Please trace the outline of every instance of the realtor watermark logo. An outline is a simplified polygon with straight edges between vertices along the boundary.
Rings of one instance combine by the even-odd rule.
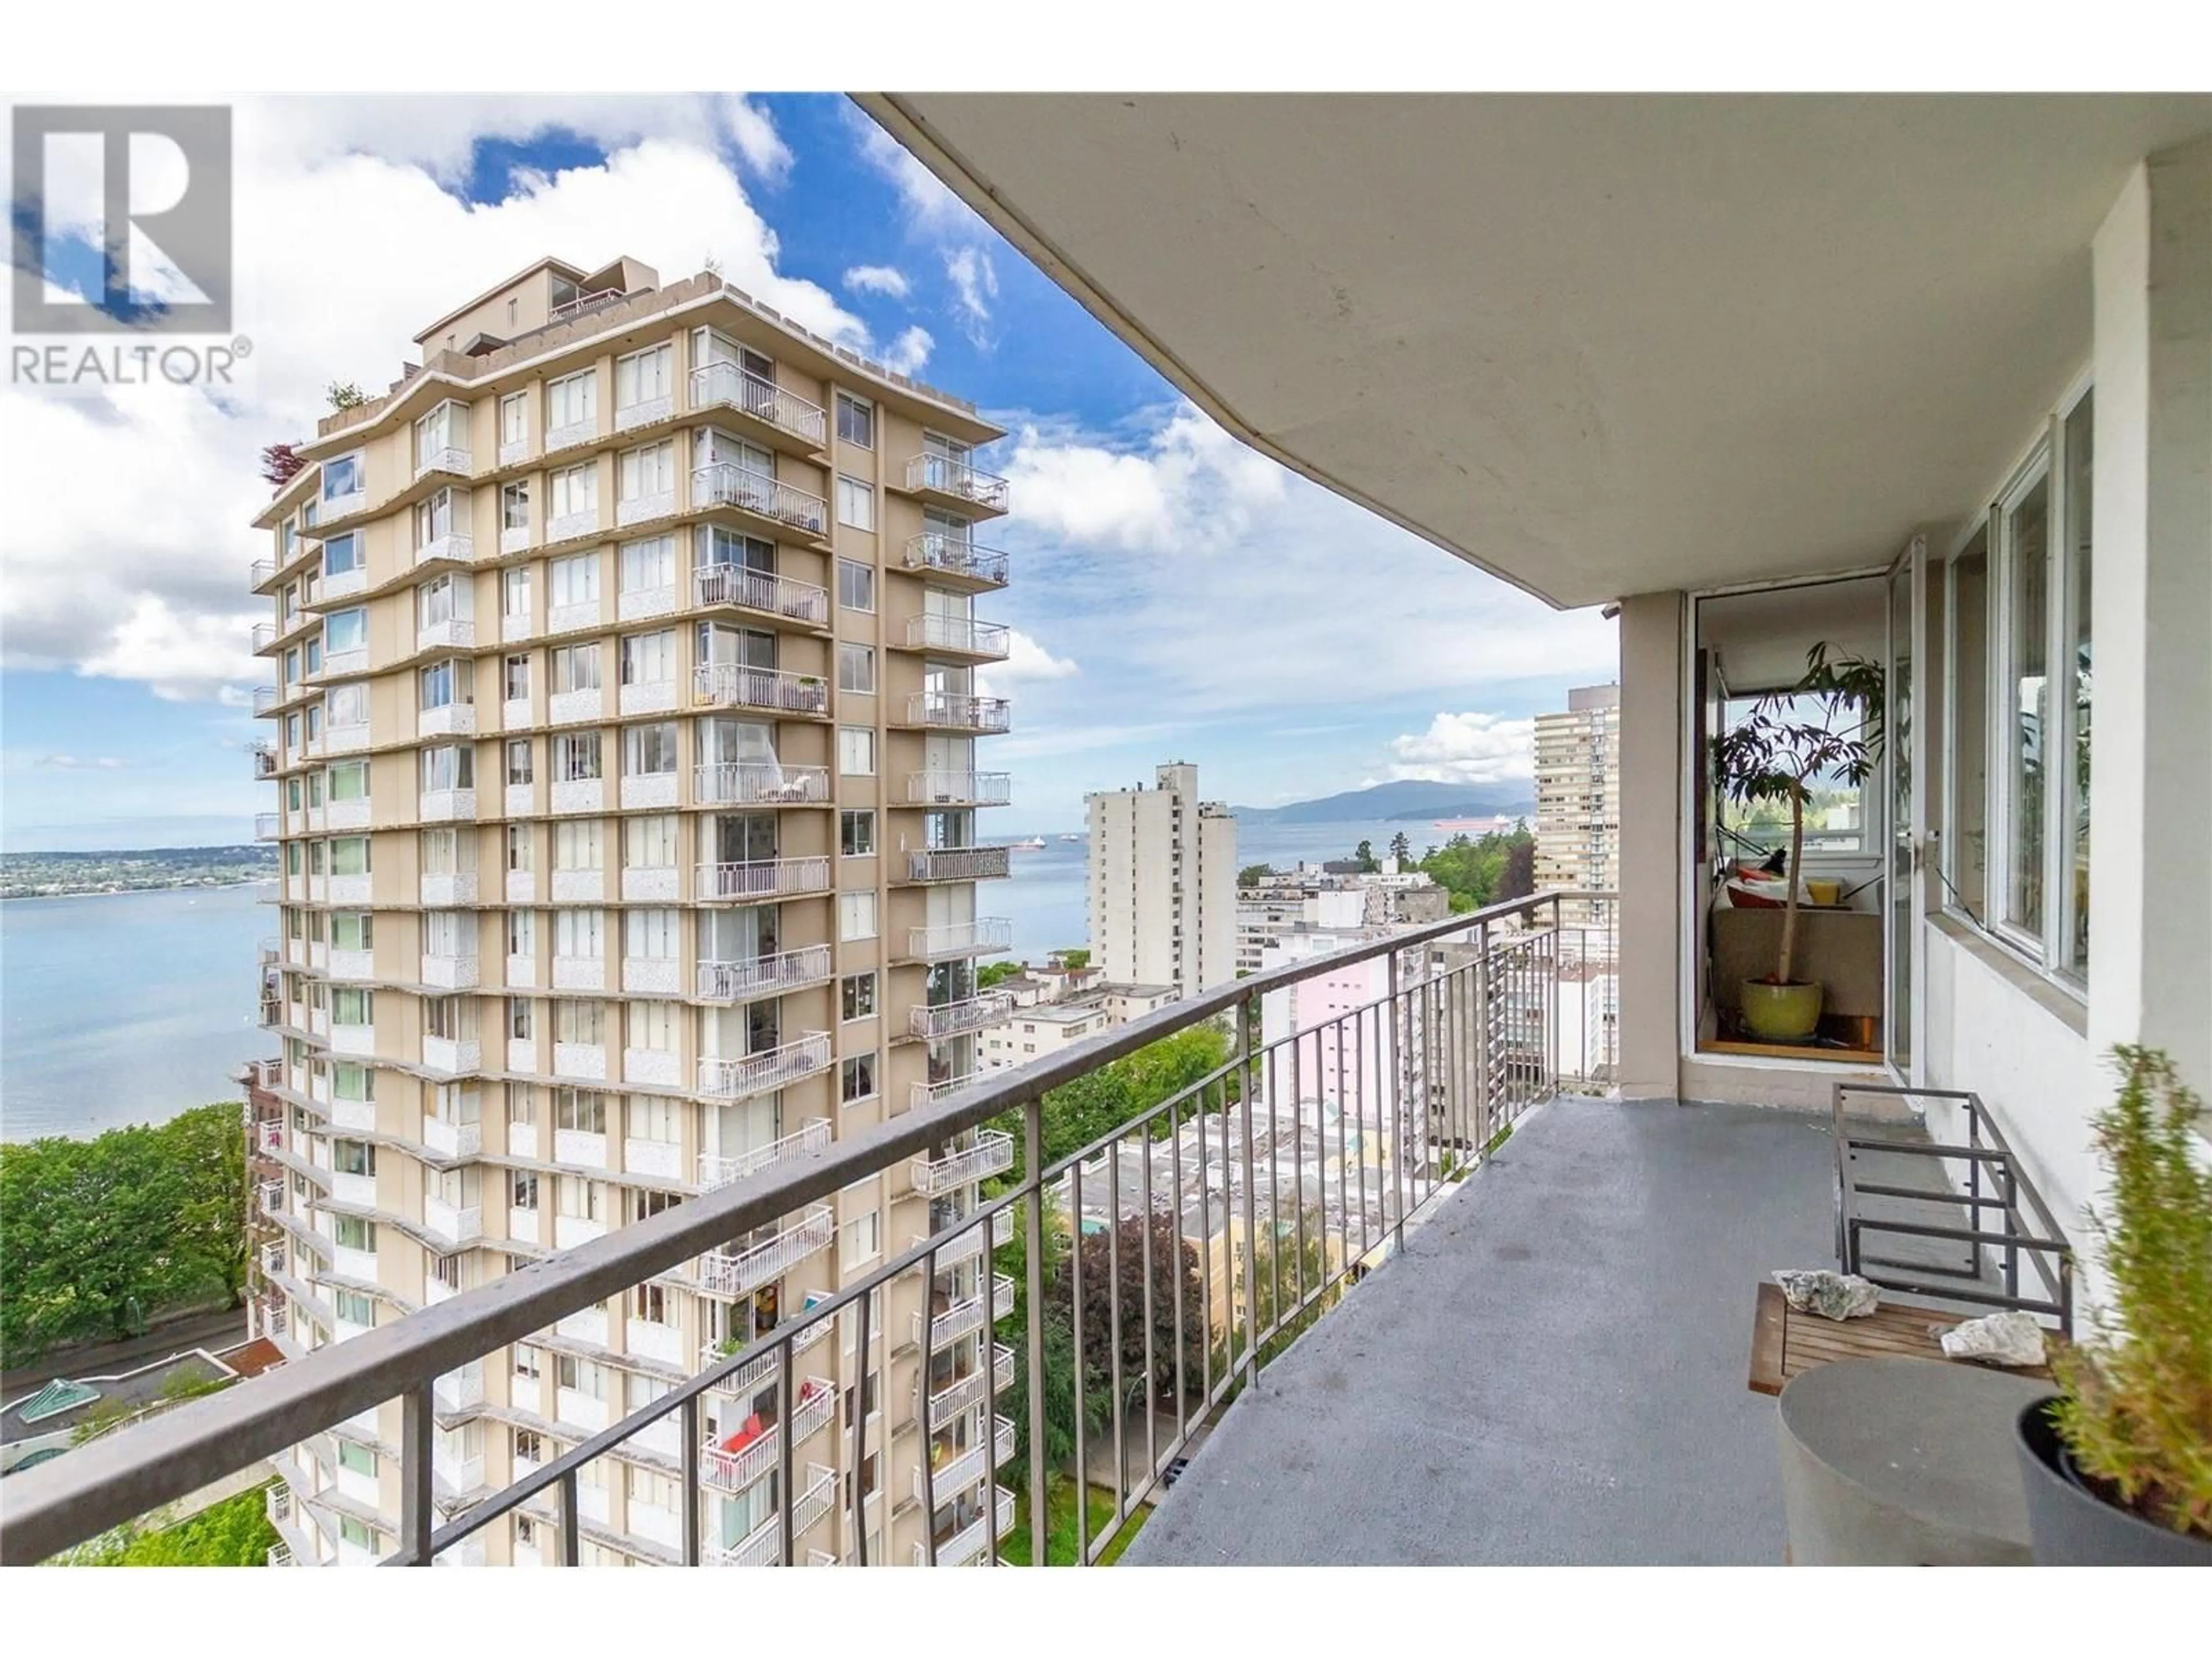
[[[9,377],[18,384],[89,390],[160,382],[216,387],[234,384],[238,362],[252,354],[251,342],[231,335],[233,291],[232,111],[222,106],[18,106],[12,111],[12,340],[9,345]]]

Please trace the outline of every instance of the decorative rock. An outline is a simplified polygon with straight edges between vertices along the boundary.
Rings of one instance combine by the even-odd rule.
[[[1962,1322],[1936,1332],[1946,1358],[2007,1367],[2032,1367],[2042,1364],[2046,1358],[2044,1329],[2032,1316],[2021,1310],[2008,1310]]]
[[[1876,1311],[1880,1302],[1879,1288],[1863,1277],[1820,1270],[1775,1270],[1771,1275],[1792,1310],[1836,1321],[1868,1316]]]

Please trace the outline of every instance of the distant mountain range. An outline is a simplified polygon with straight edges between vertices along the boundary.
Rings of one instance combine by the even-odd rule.
[[[1253,823],[1427,821],[1438,818],[1534,816],[1533,786],[1526,781],[1474,786],[1420,781],[1400,781],[1272,808],[1236,806],[1231,809],[1239,820]]]

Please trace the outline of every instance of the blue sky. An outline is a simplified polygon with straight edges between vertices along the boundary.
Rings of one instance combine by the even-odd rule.
[[[1207,794],[1263,805],[1408,775],[1482,782],[1527,775],[1528,716],[1563,704],[1567,686],[1612,677],[1612,629],[1588,613],[1563,617],[1241,448],[912,163],[842,97],[273,100],[237,106],[240,324],[257,342],[252,380],[229,405],[142,388],[100,403],[0,391],[0,436],[29,475],[55,483],[7,526],[0,610],[0,839],[9,850],[243,840],[267,789],[250,781],[245,630],[258,617],[244,573],[262,550],[246,522],[265,495],[252,466],[261,445],[305,431],[331,377],[378,388],[396,376],[408,335],[453,302],[545,252],[588,265],[629,252],[673,280],[714,257],[726,276],[814,326],[971,399],[1011,431],[992,460],[1015,482],[1014,516],[991,532],[1014,556],[1014,585],[978,609],[1018,630],[1014,659],[988,679],[1014,702],[1015,735],[982,746],[1015,776],[1017,803],[993,827],[1008,830],[1076,826],[1085,789],[1127,785],[1170,757],[1197,762]],[[343,252],[356,244],[410,249],[403,281],[354,271]]]

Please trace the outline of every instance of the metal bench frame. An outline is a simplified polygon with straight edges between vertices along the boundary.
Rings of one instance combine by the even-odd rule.
[[[2055,1318],[2061,1334],[2071,1336],[2073,1323],[2073,1251],[1984,1103],[1972,1091],[1840,1082],[1832,1085],[1832,1127],[1836,1163],[1837,1249],[1843,1272],[1860,1274],[1883,1289]],[[1885,1096],[1912,1101],[1945,1100],[1964,1107],[1967,1133],[1966,1145],[1908,1141],[1856,1131],[1845,1122],[1844,1101],[1853,1096]],[[1966,1168],[1966,1191],[1924,1190],[1858,1180],[1854,1169],[1855,1154],[1863,1151],[1963,1162]],[[1884,1235],[1952,1241],[1965,1247],[1966,1261],[1959,1267],[1905,1261],[1880,1254],[1879,1238]],[[1860,1213],[1863,1196],[1952,1206],[1964,1213],[1962,1226],[1873,1217]],[[1987,1287],[1983,1276],[1984,1252],[1993,1256],[2002,1290]],[[2022,1291],[2023,1257],[2037,1283],[2033,1294]],[[1984,1225],[1984,1212],[1998,1212],[1996,1228]]]

